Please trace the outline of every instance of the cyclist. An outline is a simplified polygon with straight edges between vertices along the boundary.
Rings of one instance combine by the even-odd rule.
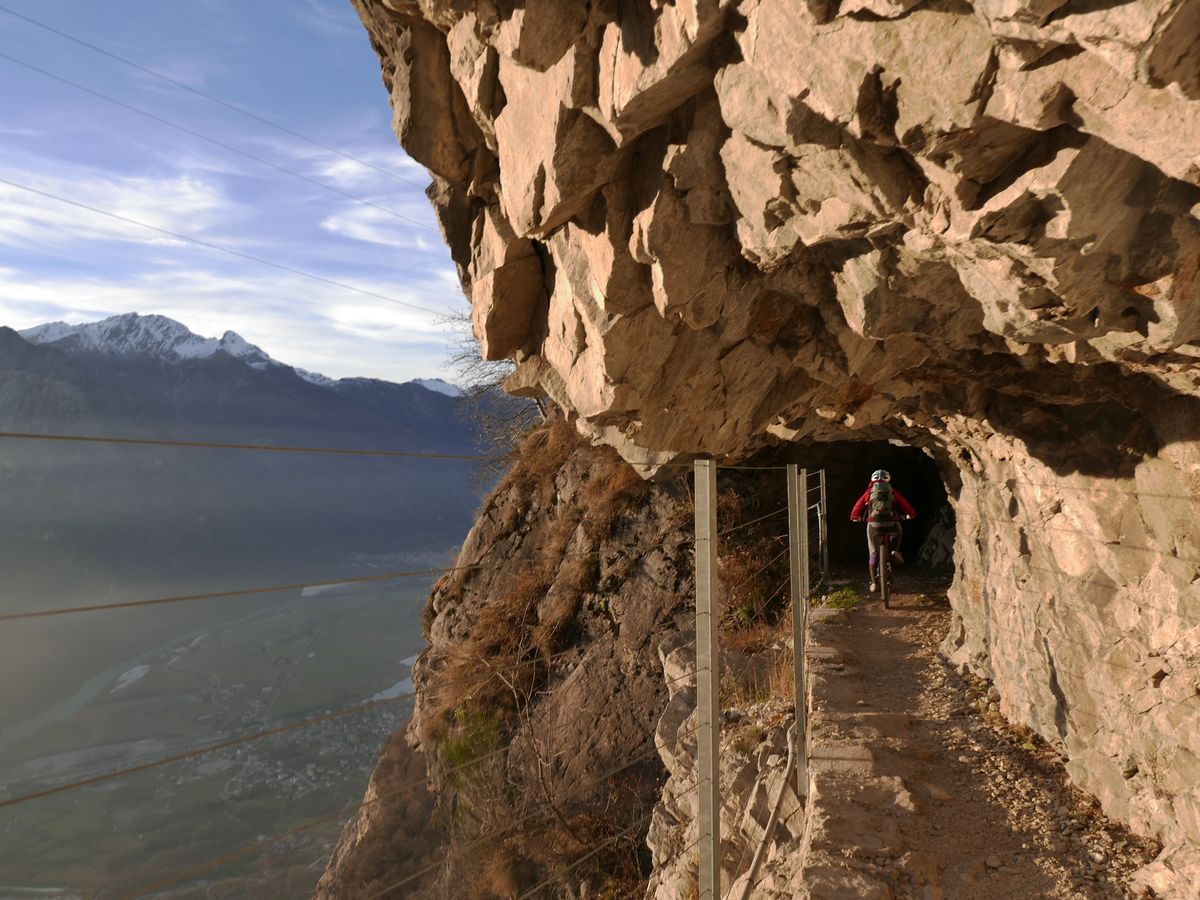
[[[891,474],[882,468],[872,473],[870,485],[851,510],[851,521],[860,522],[865,511],[867,518],[867,538],[869,553],[870,579],[870,592],[876,592],[878,550],[885,532],[891,535],[892,559],[903,565],[903,559],[899,550],[903,531],[897,511],[897,505],[905,518],[914,518],[917,513],[910,503],[890,484]]]

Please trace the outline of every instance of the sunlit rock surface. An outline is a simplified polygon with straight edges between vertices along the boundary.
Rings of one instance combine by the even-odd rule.
[[[514,392],[547,395],[576,415],[578,428],[640,464],[687,453],[736,457],[773,440],[893,439],[928,448],[957,496],[957,627],[945,646],[952,658],[995,679],[1005,712],[1064,748],[1074,777],[1116,815],[1167,846],[1145,883],[1183,897],[1200,878],[1200,535],[1194,525],[1200,474],[1200,1],[1093,2],[1042,0],[913,3],[909,0],[641,0],[634,2],[354,0],[380,54],[402,144],[434,174],[430,191],[489,358],[515,357]]]

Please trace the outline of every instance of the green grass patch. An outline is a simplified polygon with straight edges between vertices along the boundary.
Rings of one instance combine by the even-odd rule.
[[[857,591],[850,587],[843,587],[823,598],[820,604],[825,607],[840,609],[852,609],[862,602],[863,598]]]
[[[478,779],[482,773],[478,764],[505,745],[505,738],[499,720],[492,714],[460,707],[453,715],[454,728],[443,737],[440,743],[440,754],[450,772],[449,779],[454,786],[461,787]]]

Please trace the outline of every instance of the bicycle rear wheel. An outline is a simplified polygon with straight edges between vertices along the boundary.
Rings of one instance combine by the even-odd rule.
[[[885,609],[889,609],[891,585],[890,581],[891,575],[890,568],[890,535],[884,534],[878,556],[878,577],[882,602]]]

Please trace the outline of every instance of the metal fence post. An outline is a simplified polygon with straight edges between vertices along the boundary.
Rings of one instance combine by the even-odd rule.
[[[797,747],[797,792],[800,797],[807,796],[807,701],[805,639],[809,585],[807,470],[789,464],[787,468],[789,522],[789,545],[795,687],[795,724]]]
[[[721,893],[721,843],[719,753],[720,737],[718,615],[715,596],[717,553],[716,507],[716,466],[712,460],[697,460],[694,465],[695,501],[696,658],[698,731],[697,748],[699,804],[699,900],[719,900]]]
[[[819,472],[819,510],[820,514],[819,523],[819,536],[821,559],[821,572],[824,579],[829,579],[828,515],[826,484],[826,472],[823,467]]]

